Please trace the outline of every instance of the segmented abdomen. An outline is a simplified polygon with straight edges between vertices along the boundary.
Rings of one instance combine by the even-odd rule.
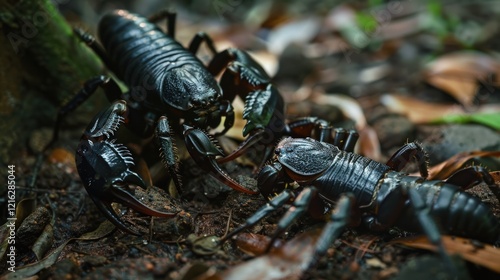
[[[326,199],[334,201],[338,199],[341,194],[346,193],[351,193],[355,195],[358,206],[368,205],[371,201],[376,187],[383,176],[389,170],[388,166],[353,153],[349,153],[341,151],[335,157],[330,167],[325,171],[323,175],[316,179],[312,183]]]
[[[104,16],[99,25],[99,36],[109,58],[109,66],[114,73],[130,87],[137,86],[149,86],[148,91],[154,88],[159,89],[164,76],[167,72],[174,68],[179,67],[188,63],[203,66],[199,60],[172,38],[167,35],[154,24],[139,16],[123,10],[118,10]]]
[[[420,193],[425,200],[427,204],[431,206],[431,213],[441,226],[443,230],[449,234],[456,235],[479,240],[491,243],[495,242],[500,236],[500,221],[493,214],[490,208],[478,198],[468,193],[461,191],[459,187],[439,181],[425,181],[421,183],[415,183],[415,181],[423,179],[418,177],[405,177],[401,183],[414,188]],[[406,230],[413,231],[421,231],[418,222],[415,218],[410,204],[408,204],[397,225]]]

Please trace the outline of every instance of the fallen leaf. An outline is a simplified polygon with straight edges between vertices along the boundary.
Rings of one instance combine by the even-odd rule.
[[[430,63],[424,73],[424,78],[426,82],[444,91],[449,94],[466,107],[472,106],[478,88],[481,82],[486,82],[492,76],[497,78],[500,73],[500,62],[493,57],[483,53],[475,51],[459,51],[442,56]],[[498,81],[491,81],[496,84]]]
[[[474,158],[481,157],[500,157],[500,151],[473,151],[469,152],[463,152],[458,154],[439,164],[429,168],[429,180],[445,180],[458,170],[461,169],[466,162]]]
[[[495,172],[490,172],[490,174],[493,178],[494,179],[496,184],[499,185],[500,185],[500,171],[493,171]]]
[[[380,161],[382,157],[380,142],[376,132],[371,126],[365,126],[364,128],[358,131],[359,135],[358,145],[357,148],[356,153],[363,155],[371,159],[376,161]]]
[[[310,264],[313,259],[313,255],[315,244],[320,235],[321,230],[313,230],[304,233],[287,242],[281,247],[274,250],[267,254],[233,267],[217,275],[221,278],[207,278],[210,279],[238,280],[269,279],[280,279],[299,278],[303,272]]]
[[[24,220],[26,218],[33,213],[36,209],[36,199],[32,198],[23,198],[17,203],[16,208],[16,218],[15,225],[16,223],[16,228],[20,228],[19,227]]]
[[[406,116],[413,122],[417,124],[422,124],[431,123],[444,118],[449,115],[469,115],[464,109],[463,107],[457,104],[439,104],[422,101],[412,97],[390,94],[382,96],[380,102],[392,112],[401,114]],[[500,105],[497,104],[481,105],[473,114],[484,113],[497,113],[500,109]]]
[[[249,233],[241,233],[236,236],[235,243],[239,249],[247,254],[252,256],[256,256],[264,254],[271,239],[270,237],[264,235]],[[277,239],[274,243],[272,249],[271,247],[271,252],[284,245],[284,243],[281,239]]]
[[[47,224],[44,229],[40,236],[39,236],[35,242],[32,247],[32,251],[34,252],[37,257],[38,260],[42,259],[46,252],[50,249],[54,242],[54,235],[53,224]]]
[[[388,266],[379,259],[375,257],[370,258],[366,259],[366,263],[369,267],[376,268],[384,269]]]
[[[138,175],[142,178],[146,185],[147,186],[151,186],[153,185],[153,181],[150,170],[148,166],[143,157],[136,157],[135,160],[136,171]]]
[[[67,165],[74,168],[76,171],[76,166],[75,161],[74,152],[64,148],[54,148],[50,153],[47,159],[49,162],[53,163],[57,163]]]
[[[314,16],[310,16],[285,23],[275,28],[269,33],[268,40],[268,47],[269,51],[273,53],[278,55],[282,53],[285,48],[289,45],[293,43],[300,44],[304,44],[312,40],[317,33],[318,33],[321,26],[321,21],[319,17]]]
[[[462,258],[475,264],[483,266],[500,274],[500,249],[487,244],[481,243],[464,238],[443,235],[441,236],[444,247],[449,254],[459,254]],[[437,248],[428,241],[427,237],[423,236],[417,236],[417,237],[397,239],[389,243],[400,244],[414,248],[429,250],[437,252]]]
[[[63,243],[43,259],[37,262],[30,264],[17,268],[14,273],[9,273],[2,275],[1,279],[9,280],[12,279],[25,279],[36,274],[43,269],[51,266],[57,261],[60,254],[67,244],[72,241],[77,240],[96,240],[104,237],[111,233],[115,228],[113,224],[108,221],[104,221],[97,229],[91,232],[83,234],[78,238],[73,238],[69,239]]]

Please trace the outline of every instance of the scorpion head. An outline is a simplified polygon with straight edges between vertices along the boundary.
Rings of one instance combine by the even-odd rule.
[[[278,143],[275,152],[273,163],[263,167],[258,176],[258,186],[261,193],[264,197],[269,198],[282,191],[286,188],[286,184],[295,181],[301,184],[307,184],[322,175],[332,163],[335,156],[340,150],[334,146],[325,144],[310,138],[285,138]]]
[[[295,181],[301,183],[310,182],[323,174],[332,163],[334,157],[340,151],[336,146],[328,145],[310,138],[285,138],[279,142],[275,150],[275,158],[282,166],[288,176]]]
[[[166,77],[163,81],[163,91],[166,93],[162,95],[163,102],[174,108],[174,110],[187,111],[186,122],[191,126],[205,128],[209,126],[214,127],[218,125],[221,119],[220,114],[220,107],[219,100],[222,95],[222,91],[220,87],[213,77],[206,71],[202,71],[203,67],[194,67],[197,65],[186,64],[179,67],[172,69],[166,73]]]

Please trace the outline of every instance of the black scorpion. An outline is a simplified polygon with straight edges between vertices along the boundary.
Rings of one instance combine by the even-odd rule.
[[[175,13],[165,11],[147,19],[123,10],[117,10],[104,16],[99,25],[100,44],[90,35],[77,28],[74,33],[93,50],[110,70],[129,87],[129,92],[122,93],[117,83],[107,76],[98,76],[86,82],[81,90],[59,111],[52,139],[45,149],[56,141],[63,118],[91,96],[100,86],[112,104],[108,109],[101,112],[91,121],[84,133],[76,153],[78,172],[90,196],[105,216],[121,229],[134,234],[112,209],[111,202],[119,202],[144,214],[169,217],[176,214],[155,211],[137,200],[128,190],[128,184],[146,186],[141,178],[129,169],[135,163],[128,149],[117,142],[114,135],[122,123],[139,136],[147,138],[155,134],[164,163],[174,181],[177,191],[181,193],[181,180],[178,173],[179,163],[175,150],[174,134],[182,131],[187,149],[198,164],[217,179],[236,190],[250,194],[257,193],[243,187],[222,171],[218,164],[236,158],[254,144],[261,143],[267,146],[266,153],[271,155],[273,142],[285,134],[299,136],[315,131],[320,134],[329,129],[325,122],[312,118],[300,119],[287,125],[283,119],[284,101],[262,67],[243,51],[233,48],[217,53],[211,38],[204,33],[197,33],[187,49],[174,39]],[[231,103],[238,94],[245,102],[244,118],[248,121],[242,133],[248,136],[238,149],[226,157],[204,130],[218,127],[224,116],[224,129],[218,134],[224,134],[234,123],[234,114]],[[206,68],[195,54],[204,41],[215,57]],[[167,35],[154,23],[167,17]],[[219,83],[213,78],[225,69]]]
[[[325,227],[316,246],[316,255],[320,256],[325,253],[332,241],[338,237],[346,226],[356,227],[362,224],[368,229],[374,231],[384,231],[391,227],[396,226],[408,231],[418,232],[424,230],[431,242],[440,247],[440,252],[448,259],[441,242],[440,227],[449,234],[467,237],[490,243],[496,242],[500,236],[500,222],[484,202],[464,190],[484,181],[492,188],[496,188],[494,180],[484,168],[477,166],[467,167],[456,172],[445,181],[433,180],[426,180],[427,174],[426,154],[418,143],[409,143],[400,148],[385,165],[353,153],[352,147],[341,146],[348,141],[340,141],[340,147],[309,138],[285,138],[277,145],[273,162],[262,169],[258,176],[258,187],[264,196],[272,199],[241,225],[218,242],[221,243],[247,228],[254,225],[275,210],[292,200],[293,204],[277,225],[277,229],[268,246],[268,251],[275,239],[287,229],[296,219],[307,211],[317,217],[325,217],[331,209],[330,206],[337,203],[335,211],[331,211],[329,221]],[[417,159],[422,177],[412,176],[400,172],[411,159]],[[355,132],[345,136],[351,143],[357,140]],[[295,181],[299,186],[294,189],[288,187]]]

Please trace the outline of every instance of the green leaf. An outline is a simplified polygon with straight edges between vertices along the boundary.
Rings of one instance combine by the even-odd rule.
[[[434,120],[433,123],[452,123],[456,124],[473,123],[478,123],[500,131],[500,112],[498,113],[489,113],[467,114],[460,114],[450,115]]]

